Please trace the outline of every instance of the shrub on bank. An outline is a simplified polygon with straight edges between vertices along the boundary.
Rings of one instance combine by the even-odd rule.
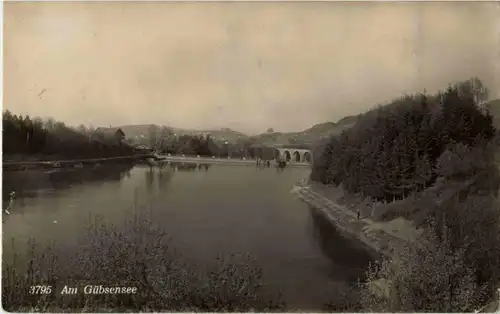
[[[372,312],[473,312],[491,301],[495,288],[499,281],[500,250],[498,246],[500,239],[498,211],[497,200],[483,197],[475,200],[470,199],[464,204],[460,205],[455,203],[453,207],[463,214],[478,216],[474,224],[451,217],[447,221],[461,224],[464,229],[459,235],[460,229],[442,220],[432,220],[422,237],[414,240],[405,247],[398,248],[391,259],[386,259],[369,269],[367,283],[363,285],[362,303],[365,310]],[[472,238],[470,230],[465,229],[476,227],[477,236]],[[487,225],[496,224],[494,229]],[[491,213],[484,215],[484,210]],[[479,211],[478,215],[473,211]]]
[[[189,260],[174,249],[168,236],[159,228],[154,225],[146,214],[141,214],[119,226],[100,221],[89,222],[87,234],[76,247],[66,247],[56,244],[43,248],[38,247],[35,241],[31,243],[27,266],[21,269],[18,262],[3,266],[2,303],[5,310],[12,311],[146,311],[201,311],[205,312],[234,311],[266,311],[283,309],[283,303],[279,302],[281,296],[268,294],[261,283],[261,271],[250,257],[237,255],[220,257],[209,266],[202,266]],[[130,295],[86,295],[82,292],[84,285],[123,286],[137,288],[137,293]],[[29,294],[29,286],[38,285],[52,285],[52,293],[47,296]],[[75,295],[59,295],[64,285],[71,287],[79,287],[79,293]]]
[[[426,233],[427,240],[422,239],[396,251],[396,255],[390,260],[385,260],[369,270],[369,279],[362,294],[362,303],[366,311],[374,312],[471,312],[478,308],[482,299],[474,275],[474,269],[465,265],[464,258],[466,247],[455,249],[451,247],[449,242],[443,242],[431,237],[432,233]]]

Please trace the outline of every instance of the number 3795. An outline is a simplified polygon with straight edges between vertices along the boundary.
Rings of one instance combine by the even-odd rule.
[[[29,289],[29,293],[32,294],[49,294],[52,292],[51,288],[52,288],[51,286],[37,285],[35,286],[30,286]]]

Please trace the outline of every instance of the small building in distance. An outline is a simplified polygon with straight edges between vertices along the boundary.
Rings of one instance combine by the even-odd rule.
[[[121,128],[112,127],[108,128],[101,128],[101,127],[96,129],[94,133],[97,138],[97,139],[104,141],[110,141],[120,143],[124,143],[125,139],[125,134]]]

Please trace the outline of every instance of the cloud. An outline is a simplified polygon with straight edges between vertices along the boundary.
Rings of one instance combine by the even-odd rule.
[[[261,132],[270,127],[284,131],[300,130],[320,122],[336,120],[368,109],[403,93],[444,88],[448,83],[477,75],[496,93],[498,48],[496,15],[497,3],[414,3],[232,2],[155,2],[5,3],[4,52],[4,107],[20,113],[54,117],[72,124],[114,125],[138,123],[157,123],[189,128],[212,128],[229,127],[247,132]],[[44,98],[36,96],[45,87]]]

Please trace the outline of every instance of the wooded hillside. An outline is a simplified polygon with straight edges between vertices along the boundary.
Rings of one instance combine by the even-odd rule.
[[[404,198],[414,191],[418,191],[433,184],[439,176],[464,178],[488,166],[485,162],[485,150],[476,147],[486,147],[495,134],[491,115],[476,105],[482,95],[483,86],[476,78],[450,87],[436,95],[428,95],[424,94],[405,96],[360,116],[355,127],[345,131],[338,137],[331,137],[317,152],[311,176],[312,180],[328,184],[341,185],[350,193],[359,193],[377,200],[391,200]]]
[[[394,256],[370,270],[362,301],[364,310],[372,312],[471,312],[490,302],[500,281],[500,215],[498,199],[500,176],[495,157],[497,147],[492,116],[482,105],[487,97],[487,89],[475,78],[452,86],[434,95],[419,94],[402,97],[361,116],[355,126],[336,137],[332,137],[316,149],[311,180],[341,186],[350,194],[365,196],[371,199],[391,203],[392,219],[409,211],[410,204],[416,204],[407,217],[423,229],[422,236],[411,241],[405,247],[395,248]]]

